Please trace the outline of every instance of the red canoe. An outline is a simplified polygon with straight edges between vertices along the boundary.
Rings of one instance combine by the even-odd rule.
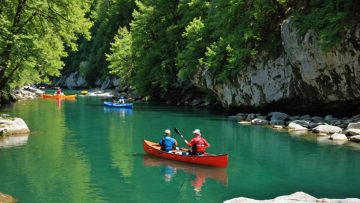
[[[196,155],[181,155],[181,151],[182,152],[186,150],[174,150],[170,152],[167,152],[160,150],[160,144],[156,143],[150,141],[144,140],[144,145],[143,143],[144,151],[152,155],[166,159],[196,164],[225,168],[227,167],[228,159],[228,155],[226,154],[219,155],[207,154],[207,153],[203,155],[198,156]]]

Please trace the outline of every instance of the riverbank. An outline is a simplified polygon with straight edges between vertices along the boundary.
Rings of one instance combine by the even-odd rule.
[[[295,132],[298,134],[306,134],[310,133],[318,136],[325,140],[330,140],[338,143],[339,144],[344,144],[349,141],[356,143],[360,143],[360,114],[349,117],[338,118],[332,115],[328,115],[324,117],[318,116],[303,115],[299,115],[291,116],[285,113],[279,112],[271,112],[266,115],[259,114],[253,113],[239,113],[233,116],[230,116],[229,119],[234,120],[242,124],[248,124],[262,126],[271,128],[276,129],[282,129],[287,130],[290,132]]]
[[[326,203],[359,203],[360,199],[355,198],[337,199],[333,199],[323,198],[317,199],[317,198],[303,192],[297,192],[290,195],[280,196],[273,199],[267,200],[257,200],[249,198],[241,197],[228,200],[224,201],[224,203],[255,203],[259,202],[266,203],[285,203],[283,202],[290,203],[296,203],[300,202],[307,203],[319,203],[317,202]]]

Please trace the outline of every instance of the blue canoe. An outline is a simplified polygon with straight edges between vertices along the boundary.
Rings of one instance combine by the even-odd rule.
[[[114,103],[106,101],[104,101],[104,106],[110,107],[121,108],[132,108],[133,106],[133,104],[131,103],[119,104],[121,103]]]

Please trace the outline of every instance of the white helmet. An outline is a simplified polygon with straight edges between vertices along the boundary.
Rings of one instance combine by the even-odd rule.
[[[169,134],[170,136],[171,132],[169,129],[168,130],[167,128],[164,132],[165,134]]]

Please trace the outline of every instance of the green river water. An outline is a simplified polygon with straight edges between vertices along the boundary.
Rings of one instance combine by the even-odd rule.
[[[17,146],[0,148],[0,192],[12,195],[23,203],[60,202],[72,203],[93,202],[221,202],[228,199],[241,196],[259,199],[266,199],[301,191],[317,197],[339,198],[354,197],[360,198],[360,150],[352,146],[341,146],[317,141],[314,137],[295,136],[265,128],[242,125],[227,119],[226,115],[210,112],[204,109],[148,104],[135,104],[133,110],[115,109],[102,107],[103,100],[99,98],[78,97],[75,101],[62,101],[38,99],[18,102],[10,106],[2,107],[1,112],[23,118],[31,130],[29,137],[17,137],[22,143]],[[159,141],[165,128],[178,128],[190,140],[192,130],[196,128],[200,129],[211,145],[209,153],[229,153],[229,165],[227,169],[196,166],[154,158],[145,154],[143,150],[143,139]],[[173,136],[184,146],[182,139],[173,132]]]

